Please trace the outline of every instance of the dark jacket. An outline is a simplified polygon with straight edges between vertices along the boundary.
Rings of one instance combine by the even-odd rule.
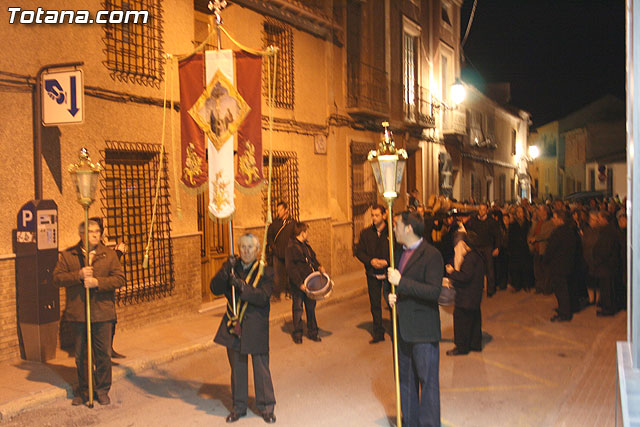
[[[522,224],[521,224],[516,221],[510,223],[507,235],[507,250],[509,257],[509,264],[513,266],[520,265],[527,263],[531,263],[531,255],[528,243],[528,235],[531,225],[529,221],[525,219]]]
[[[613,278],[618,271],[620,263],[620,249],[618,235],[617,231],[613,225],[608,225],[598,229],[598,236],[593,249],[593,258],[594,276],[600,278]]]
[[[485,265],[483,258],[477,251],[470,251],[465,256],[459,271],[455,270],[448,275],[456,291],[455,300],[455,306],[457,307],[475,310],[479,309],[480,307],[484,285]]]
[[[273,288],[273,270],[266,266],[256,287],[252,288],[253,280],[259,269],[259,265],[249,279],[246,278],[251,269],[244,270],[239,259],[234,267],[234,272],[237,277],[245,281],[241,287],[240,295],[236,295],[236,304],[238,313],[243,302],[248,302],[241,324],[242,332],[240,337],[230,333],[227,327],[228,316],[225,312],[215,337],[214,342],[237,351],[243,354],[263,354],[269,352],[269,325],[270,299]],[[225,295],[230,305],[232,304],[232,287],[229,281],[230,262],[226,261],[224,265],[210,281],[210,290],[216,295]]]
[[[423,240],[413,253],[401,273],[401,279],[396,289],[398,297],[397,302],[398,326],[400,335],[404,341],[413,343],[438,342],[441,338],[440,316],[438,303],[438,299],[442,288],[443,266],[442,256],[436,248]],[[403,251],[396,252],[396,266],[398,266]]]
[[[113,250],[99,243],[95,250],[95,255],[92,261],[93,275],[98,281],[98,287],[90,290],[91,322],[101,322],[112,321],[116,319],[115,302],[115,290],[125,284],[124,272],[116,254]],[[57,264],[53,273],[53,282],[56,286],[66,288],[66,302],[65,320],[75,322],[86,322],[86,291],[79,275],[81,269],[84,265],[85,257],[82,250],[82,242],[60,253]]]
[[[285,224],[281,218],[276,218],[269,227],[267,231],[267,243],[270,254],[277,256],[280,260],[284,262],[286,249],[290,240],[293,236],[294,222],[292,218],[288,217]]]
[[[303,284],[307,276],[318,269],[320,265],[316,258],[316,254],[308,243],[299,241],[296,237],[290,239],[289,244],[287,247],[285,259],[286,267],[289,278],[290,286],[296,289]]]
[[[564,224],[554,229],[549,238],[543,260],[544,265],[548,268],[550,276],[568,276],[572,274],[577,263],[576,258],[579,253],[578,245],[581,244],[577,230],[573,224]]]
[[[388,265],[390,257],[389,252],[388,228],[385,223],[385,226],[381,232],[379,237],[375,224],[362,230],[356,250],[356,256],[364,265],[368,276],[382,275],[386,274],[387,268],[375,269],[371,264],[371,260],[375,258],[387,260]]]
[[[478,245],[481,247],[490,247],[494,250],[502,245],[499,225],[489,214],[485,220],[480,220],[477,215],[470,218],[465,224],[465,229],[469,231],[474,231],[478,236]]]

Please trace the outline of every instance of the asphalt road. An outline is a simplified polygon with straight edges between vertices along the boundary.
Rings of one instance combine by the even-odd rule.
[[[374,345],[369,344],[371,323],[367,297],[363,296],[349,302],[329,306],[317,312],[322,342],[318,343],[305,339],[302,345],[295,345],[290,337],[291,324],[272,326],[270,363],[277,403],[275,409],[278,426],[357,426],[388,425],[387,416],[395,416],[395,390],[393,381],[392,348],[390,339]],[[146,371],[138,376],[127,377],[113,384],[110,396],[113,404],[103,407],[96,403],[94,408],[72,407],[69,400],[63,400],[16,417],[6,426],[86,426],[90,425],[113,426],[199,426],[223,425],[231,407],[229,380],[230,372],[224,348],[216,346],[210,350],[201,352]],[[267,425],[256,413],[250,372],[250,412],[234,425],[238,426]]]
[[[616,376],[615,341],[626,339],[626,312],[607,318],[596,317],[593,305],[574,316],[573,321],[561,324],[548,322],[555,306],[555,297],[503,291],[483,302],[484,351],[466,356],[451,357],[443,354],[453,346],[450,315],[444,314],[443,339],[440,346],[440,378],[442,423],[447,426],[614,426]],[[278,426],[389,426],[395,424],[395,393],[390,339],[374,345],[369,344],[371,323],[367,295],[324,307],[317,314],[323,342],[317,343],[305,339],[302,345],[293,344],[289,334],[291,325],[271,325],[271,368],[277,402],[275,410]],[[231,407],[228,365],[224,348],[215,347],[117,381],[111,389],[111,406],[72,407],[68,399],[19,415],[4,426],[222,426]],[[250,412],[234,426],[265,426],[261,417],[254,413],[253,387],[250,383]]]

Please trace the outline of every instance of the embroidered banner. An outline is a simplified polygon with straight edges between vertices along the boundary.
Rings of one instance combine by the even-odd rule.
[[[189,111],[203,129],[208,136],[209,170],[209,212],[212,217],[220,220],[230,218],[235,211],[234,196],[234,163],[233,159],[234,145],[234,135],[242,121],[248,112],[249,108],[239,95],[233,86],[234,70],[233,52],[229,50],[205,51],[205,78],[208,83],[204,93]]]
[[[181,106],[180,112],[181,124],[181,176],[180,181],[188,188],[199,192],[204,190],[207,183],[207,173],[206,150],[204,133],[190,115],[189,110],[202,94],[204,83],[204,68],[203,53],[197,53],[179,63],[180,100]]]
[[[237,89],[239,93],[251,109],[243,122],[239,127],[237,135],[238,140],[237,147],[237,169],[235,179],[239,190],[252,193],[260,190],[264,181],[263,168],[262,131],[261,127],[262,123],[261,104],[262,64],[261,57],[242,52],[235,52],[235,57]]]

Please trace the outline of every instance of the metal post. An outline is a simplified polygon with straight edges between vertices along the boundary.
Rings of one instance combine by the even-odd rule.
[[[394,369],[396,393],[397,419],[397,426],[402,427],[402,418],[400,393],[399,370],[398,358],[397,333],[397,310],[396,312],[397,303],[392,306],[393,345]],[[390,260],[390,267],[395,268],[394,256],[393,233],[393,216],[392,212],[393,206],[393,199],[391,198],[386,199],[388,206],[388,228]],[[391,293],[395,295],[395,286],[391,283]]]
[[[233,255],[234,251],[233,225],[233,221],[229,218],[229,234],[230,250],[230,254]],[[234,317],[237,316],[236,302],[235,287],[232,287],[232,304]]]
[[[88,404],[89,408],[93,408],[93,375],[92,352],[91,320],[90,301],[90,289],[85,287],[86,295],[86,319],[87,341],[87,360],[88,376],[89,402]],[[89,251],[89,207],[88,205],[84,207],[85,215],[85,266],[88,267],[90,262]]]

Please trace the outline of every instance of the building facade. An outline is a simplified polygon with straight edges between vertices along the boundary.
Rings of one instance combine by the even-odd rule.
[[[12,162],[0,171],[3,187],[2,207],[10,213],[0,220],[1,324],[0,361],[18,358],[20,350],[16,301],[22,283],[16,277],[16,216],[23,205],[38,195],[58,204],[58,244],[60,251],[78,242],[77,227],[83,216],[67,166],[77,161],[79,149],[84,147],[105,166],[90,216],[104,216],[111,244],[123,241],[129,248],[123,262],[128,283],[117,294],[118,327],[129,328],[193,312],[210,299],[208,280],[230,252],[228,224],[213,223],[207,216],[208,194],[193,194],[177,181],[176,167],[180,164],[178,81],[166,72],[178,72],[164,54],[187,54],[213,30],[207,1],[165,0],[122,2],[115,0],[69,1],[51,0],[46,10],[89,10],[93,17],[100,10],[145,9],[151,16],[147,24],[17,24],[0,26],[0,37],[13,42],[6,45],[0,71],[5,106],[0,113],[0,152]],[[223,25],[238,43],[258,50],[274,44],[279,50],[274,102],[262,99],[262,136],[265,152],[271,139],[274,156],[272,201],[287,201],[293,216],[310,224],[310,242],[333,277],[361,267],[352,255],[360,230],[369,224],[368,207],[379,198],[366,155],[381,141],[381,121],[389,120],[397,145],[408,150],[409,160],[397,209],[406,205],[406,189],[417,188],[424,200],[452,184],[443,173],[447,135],[465,135],[464,113],[450,109],[450,86],[459,75],[460,0],[282,1],[236,0],[222,11]],[[42,157],[36,155],[34,116],[36,74],[47,64],[79,63],[84,77],[84,121],[80,124],[42,127]],[[263,236],[266,213],[266,189],[259,193],[235,193],[234,236],[249,231]],[[224,34],[220,41],[222,49],[238,49]],[[60,310],[64,319],[65,295],[60,291]],[[151,232],[148,268],[143,262]],[[175,107],[164,101],[173,92]],[[273,107],[273,124],[269,123],[268,108]]]

